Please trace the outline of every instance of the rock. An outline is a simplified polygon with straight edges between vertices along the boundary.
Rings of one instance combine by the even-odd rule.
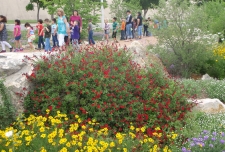
[[[204,80],[210,80],[214,79],[207,74],[206,74],[204,75],[203,75],[201,79]]]
[[[203,112],[213,114],[218,113],[225,112],[225,105],[218,99],[213,99],[208,98],[204,99],[199,99],[195,101],[191,100],[188,101],[195,102],[198,104],[192,109],[195,111]]]
[[[31,87],[25,76],[21,75],[24,73],[26,73],[31,74],[32,70],[32,68],[31,63],[30,65],[28,60],[27,63],[26,63],[22,61],[26,58],[23,56],[27,56],[31,58],[35,55],[40,56],[41,54],[40,52],[24,53],[15,53],[9,52],[11,53],[2,53],[0,59],[0,78],[3,79],[4,79],[4,85],[8,88],[10,93],[12,97],[12,102],[18,111],[19,112],[21,112],[23,109],[21,99],[22,98],[15,94],[17,93],[21,93],[23,89],[23,88],[27,88],[29,92],[30,87]]]

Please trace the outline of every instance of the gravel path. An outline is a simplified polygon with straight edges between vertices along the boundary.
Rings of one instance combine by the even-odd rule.
[[[133,42],[131,41],[136,41],[140,42],[142,46],[146,47],[150,45],[154,45],[158,42],[157,41],[156,37],[150,36],[152,37],[143,37],[142,39],[129,41],[128,42],[126,41],[119,41],[118,45],[121,46],[126,46],[124,45],[128,46]],[[29,48],[25,48],[23,52],[28,52],[26,53],[31,52],[41,52],[39,51],[29,51]],[[98,41],[95,43],[99,43],[102,41]],[[21,52],[15,52],[18,53],[23,53]],[[1,51],[1,47],[0,45],[0,49]],[[112,42],[112,40],[109,41]],[[45,51],[43,50],[42,50],[40,51]],[[8,49],[7,46],[6,48]],[[26,47],[28,47],[27,45]]]

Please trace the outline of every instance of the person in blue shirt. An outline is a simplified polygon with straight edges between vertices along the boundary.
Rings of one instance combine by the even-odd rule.
[[[56,33],[55,31],[57,27],[56,23],[56,19],[54,17],[52,20],[51,31],[53,44],[53,48],[51,49],[55,49],[55,47],[59,47],[57,35],[57,31]]]

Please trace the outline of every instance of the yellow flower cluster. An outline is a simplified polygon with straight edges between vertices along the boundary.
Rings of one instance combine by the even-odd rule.
[[[84,125],[81,118],[77,115],[75,115],[74,120],[75,122],[71,124],[66,124],[68,119],[66,114],[62,114],[58,111],[55,117],[50,116],[48,117],[31,115],[27,118],[19,117],[12,127],[7,128],[4,130],[0,130],[0,145],[2,152],[7,151],[25,151],[28,149],[31,151],[38,151],[45,152],[49,151],[56,152],[54,151],[65,152],[89,152],[120,151],[127,152],[136,149],[142,145],[148,149],[144,149],[144,151],[156,152],[160,151],[167,152],[171,152],[168,146],[161,148],[158,146],[156,141],[152,138],[150,138],[146,135],[140,138],[136,138],[136,133],[146,133],[146,127],[136,128],[132,126],[127,134],[123,133],[116,133],[114,138],[107,128],[105,128],[98,130],[94,129],[96,124],[98,124],[95,119],[90,120],[87,124]],[[174,140],[177,136],[177,134],[173,133],[167,136]],[[160,133],[154,133],[153,135],[157,138],[161,137],[163,135]],[[156,132],[160,130],[158,126],[155,130]],[[46,114],[50,113],[47,109]]]
[[[213,51],[214,55],[217,56],[223,57],[225,60],[225,47],[222,43],[221,45],[216,46],[214,50]]]

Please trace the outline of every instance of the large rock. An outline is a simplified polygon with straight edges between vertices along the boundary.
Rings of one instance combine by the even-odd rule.
[[[206,74],[202,76],[202,80],[211,80],[214,79],[207,74]]]
[[[146,64],[150,64],[152,63],[157,64],[163,67],[161,60],[158,58],[156,54],[154,54],[147,49],[147,46],[141,44],[140,41],[132,41],[132,42],[128,47],[129,52],[128,50],[129,53],[130,51],[133,58],[133,62],[134,61],[140,65],[141,66],[145,66]]]
[[[9,90],[12,97],[12,100],[13,104],[20,113],[23,110],[21,97],[15,94],[22,92],[23,88],[27,88],[29,91],[30,85],[25,76],[22,75],[25,73],[31,74],[32,70],[32,67],[28,60],[26,60],[24,56],[27,56],[31,58],[35,55],[39,56],[42,54],[39,52],[33,53],[35,52],[29,53],[13,53],[9,52],[11,53],[4,53],[0,54],[0,78],[3,79],[4,79],[4,84]],[[23,92],[26,93],[26,92],[27,91]],[[25,60],[26,62],[23,61]]]
[[[218,113],[225,112],[225,105],[218,99],[211,99],[207,98],[205,99],[199,99],[195,101],[191,101],[194,102],[195,102],[198,104],[192,109],[196,111],[203,112],[213,114]]]

